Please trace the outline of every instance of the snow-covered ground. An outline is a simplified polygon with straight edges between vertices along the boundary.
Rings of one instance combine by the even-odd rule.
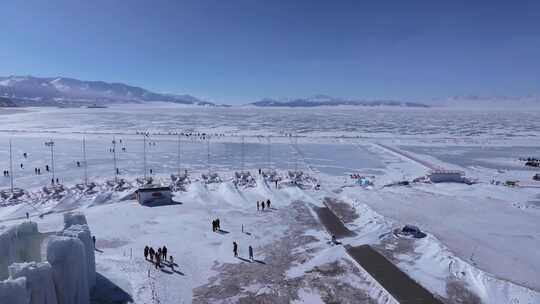
[[[396,111],[383,109],[286,111],[253,109],[227,110],[181,108],[163,105],[150,109],[142,105],[107,109],[34,109],[7,113],[3,118],[0,136],[0,168],[9,169],[8,141],[12,139],[14,186],[28,190],[26,201],[15,204],[4,201],[0,211],[0,225],[10,225],[21,221],[27,211],[33,216],[48,213],[42,218],[34,217],[42,232],[57,231],[62,227],[62,211],[76,209],[84,210],[100,251],[96,253],[97,271],[129,294],[136,303],[276,302],[313,303],[335,301],[346,303],[370,302],[383,303],[388,300],[378,286],[358,268],[342,247],[329,245],[329,237],[312,210],[328,197],[340,203],[333,209],[357,235],[342,241],[347,245],[371,244],[416,280],[447,303],[540,303],[540,202],[540,184],[530,179],[536,171],[524,168],[518,157],[540,156],[536,131],[530,125],[540,112],[526,113],[521,120],[518,112],[487,114],[479,111],[460,118],[461,112],[448,112],[446,121],[441,110]],[[143,175],[143,136],[134,133],[148,130],[152,133],[146,140],[147,166],[156,180],[168,183],[170,173],[188,169],[192,182],[184,192],[175,192],[175,198],[183,204],[150,208],[139,205],[128,196],[136,188],[135,178]],[[440,167],[462,170],[479,181],[476,185],[419,183],[408,186],[382,187],[388,184],[425,175],[427,163]],[[284,186],[277,189],[257,174],[257,169],[271,167],[284,176],[286,170],[302,170],[320,181],[320,190]],[[156,270],[141,256],[145,245],[156,247],[166,245],[178,265],[173,269]],[[44,193],[42,187],[50,184],[51,174],[43,168],[51,163],[50,148],[43,143],[50,138],[54,139],[55,175],[67,189],[56,196]],[[115,191],[104,182],[114,177],[113,155],[110,151],[113,135],[117,141],[116,159],[120,174],[128,183],[127,190]],[[85,136],[89,179],[98,184],[94,192],[85,194],[73,186],[84,181],[84,165],[76,166],[83,158],[82,143]],[[416,240],[398,238],[391,231],[405,224],[415,224],[427,233],[428,237]],[[235,187],[231,180],[234,171],[243,167],[256,177],[257,185],[249,188]],[[239,243],[240,258],[247,258],[247,247],[253,246],[257,262],[250,263],[232,256],[232,241]],[[200,174],[209,171],[220,173],[224,183],[205,185],[200,180]],[[353,173],[369,176],[375,184],[363,189],[348,176]],[[491,184],[491,180],[517,180],[528,187],[508,187]],[[257,212],[256,201],[271,199],[273,209]],[[211,220],[220,218],[223,233],[212,233]],[[168,132],[191,132],[193,136],[181,136],[178,162],[178,137]],[[10,178],[0,176],[0,189],[9,188]],[[384,117],[384,122],[375,125],[375,117]],[[206,137],[203,132],[212,133],[209,145]],[[41,168],[41,176],[34,173],[35,167]],[[370,117],[361,123],[357,117]]]

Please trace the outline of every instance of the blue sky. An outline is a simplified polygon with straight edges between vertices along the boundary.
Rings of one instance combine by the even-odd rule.
[[[102,80],[128,83],[159,92],[187,93],[220,102],[243,103],[266,97],[298,97],[322,94],[345,97],[374,98],[393,98],[419,101],[435,97],[468,94],[497,95],[522,95],[540,92],[540,1],[310,1],[216,0],[172,1],[104,0],[26,1],[12,0],[0,4],[0,75],[66,76],[88,80]]]

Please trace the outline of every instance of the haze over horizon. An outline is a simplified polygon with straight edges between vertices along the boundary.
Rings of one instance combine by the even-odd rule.
[[[524,95],[540,93],[540,1],[490,1],[439,3],[424,1],[361,3],[357,1],[342,1],[337,4],[323,1],[233,1],[129,1],[57,1],[47,2],[34,0],[4,2],[0,15],[1,59],[0,75],[60,76],[80,79],[127,83],[157,92],[185,93],[220,103],[241,104],[267,97],[301,97],[322,94],[341,97],[394,99],[420,101],[438,97],[472,94],[485,95]]]

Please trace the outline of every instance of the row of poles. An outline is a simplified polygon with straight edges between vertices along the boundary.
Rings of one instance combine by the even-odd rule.
[[[147,142],[148,132],[143,135],[143,161],[144,179],[147,180]],[[52,179],[55,180],[54,150],[55,142],[51,139],[45,142],[45,146],[50,148],[51,160],[51,169]],[[82,142],[84,173],[84,184],[88,186],[88,172],[87,165],[86,142],[84,136]],[[116,145],[117,143],[115,137],[113,137],[112,144],[113,159],[115,182],[119,181],[118,180],[119,171],[117,166]],[[10,165],[10,187],[12,194],[14,191],[13,170],[12,142],[10,138],[9,143]],[[181,173],[181,135],[178,133],[177,148],[177,173],[179,177]],[[245,169],[245,137],[242,135],[241,148],[241,167],[242,173]],[[267,136],[267,161],[270,169],[271,164],[271,145],[270,138]],[[210,174],[210,139],[207,137],[207,164],[208,174]],[[295,137],[294,148],[293,147],[295,158],[295,171],[298,170],[297,142],[297,137]]]
[[[12,141],[10,138],[9,143],[10,175],[10,187],[11,193],[14,193],[14,181],[13,160]],[[52,179],[55,180],[55,171],[54,150],[55,142],[51,139],[45,142],[45,146],[50,147],[51,161],[51,169]],[[86,145],[86,141],[83,136],[82,145],[83,158],[84,172],[84,184],[88,186],[88,175],[87,162]],[[113,136],[112,145],[113,159],[115,178],[115,182],[119,181],[118,180],[118,172],[116,152],[116,140]],[[146,138],[148,134],[143,134],[144,151],[143,155],[144,171],[144,177],[146,181],[147,175],[146,146]],[[180,175],[181,147],[181,139],[179,134],[178,136],[178,154],[177,161],[178,175]]]

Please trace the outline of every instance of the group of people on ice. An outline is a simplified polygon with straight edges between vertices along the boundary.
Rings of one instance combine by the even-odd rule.
[[[172,255],[169,256],[167,255],[168,251],[166,246],[164,246],[156,250],[155,251],[153,247],[145,246],[144,251],[144,255],[145,259],[155,264],[155,269],[161,268],[162,263],[165,262],[169,261],[170,268],[174,270],[174,259]]]
[[[41,168],[37,167],[35,167],[34,170],[35,175],[41,175]],[[3,173],[4,176],[6,177],[10,175],[10,174],[9,170],[4,170]],[[28,155],[25,151],[23,154],[24,159],[27,159],[28,157]],[[24,169],[24,163],[19,163],[20,169]],[[45,165],[45,169],[48,173],[50,171],[49,169],[49,165]]]
[[[233,240],[233,251],[234,257],[238,257],[238,245],[235,240],[234,242]],[[251,245],[248,248],[249,258],[252,262],[254,260],[253,249]]]
[[[220,231],[220,221],[218,217],[217,219],[213,220],[212,223],[212,230],[213,232]]]
[[[267,208],[270,209],[271,205],[271,201],[269,199],[265,202],[263,199],[261,202],[257,201],[257,208],[258,212],[260,210],[264,211],[266,207]]]

